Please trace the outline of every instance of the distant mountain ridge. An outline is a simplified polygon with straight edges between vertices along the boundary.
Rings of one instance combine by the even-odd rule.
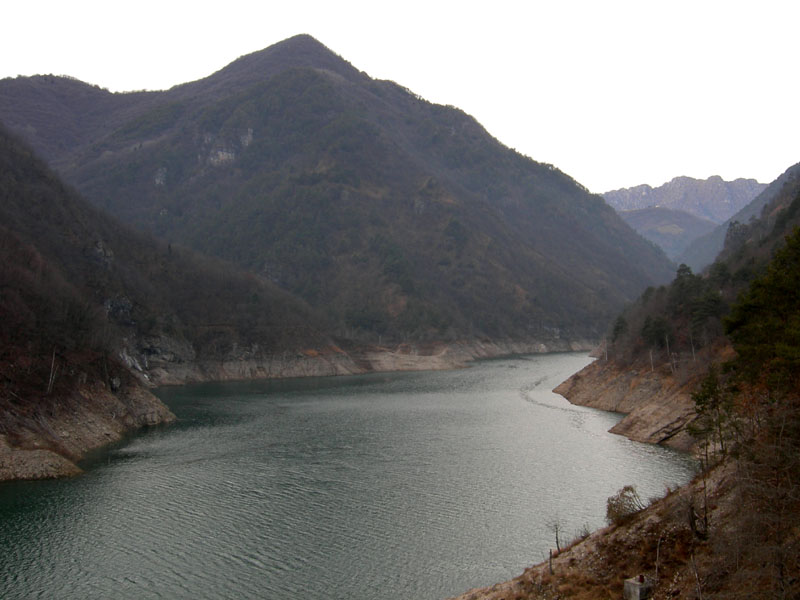
[[[713,262],[724,248],[728,232],[732,225],[736,226],[749,224],[753,220],[763,216],[763,211],[781,195],[786,187],[790,186],[800,178],[800,162],[788,169],[774,181],[767,186],[754,198],[737,212],[710,232],[696,239],[678,256],[678,260],[688,265],[693,269],[698,272]]]
[[[733,181],[724,181],[720,176],[713,176],[703,180],[681,176],[656,188],[645,184],[629,188],[623,188],[602,194],[606,201],[614,208],[621,211],[658,207],[684,211],[719,224],[745,206],[767,186],[752,179],[739,178]]]
[[[714,229],[716,223],[684,211],[655,206],[640,209],[619,211],[620,216],[632,227],[646,238],[661,247],[671,259],[675,259],[683,252],[692,241]]]
[[[91,201],[130,224],[237,263],[302,298],[332,323],[337,335],[364,340],[541,339],[597,338],[610,317],[646,286],[668,280],[673,270],[659,249],[635,234],[605,203],[553,166],[537,163],[499,144],[473,118],[456,109],[428,103],[394,82],[373,80],[305,34],[241,58],[211,76],[161,92],[113,93],[69,79],[46,76],[0,80],[0,119],[20,134]]]

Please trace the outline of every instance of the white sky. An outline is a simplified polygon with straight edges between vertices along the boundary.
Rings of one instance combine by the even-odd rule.
[[[23,0],[5,3],[0,48],[0,77],[49,73],[70,75],[113,91],[166,88],[209,75],[240,56],[264,48],[299,33],[307,33],[374,78],[391,79],[431,101],[456,106],[475,117],[495,138],[536,160],[553,164],[596,193],[647,182],[655,187],[681,174],[701,178],[716,174],[728,179],[751,176],[767,184],[800,159],[799,79],[798,75],[800,4],[797,0],[629,0],[434,1],[283,0],[279,2],[139,0],[135,3],[85,0]]]

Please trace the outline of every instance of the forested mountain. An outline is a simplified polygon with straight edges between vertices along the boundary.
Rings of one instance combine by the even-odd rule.
[[[768,206],[777,203],[784,192],[784,187],[793,185],[793,181],[800,177],[800,163],[791,167],[777,179],[766,187],[763,191],[744,207],[710,232],[696,239],[679,255],[677,260],[688,265],[694,270],[699,271],[713,262],[726,243],[726,239],[730,232],[736,237],[741,225],[746,224],[762,215],[770,212]]]
[[[65,185],[21,143],[0,127],[0,304],[2,373],[15,398],[25,398],[31,389],[47,389],[40,383],[59,365],[56,385],[68,386],[88,374],[105,380],[113,370],[120,376],[129,367],[145,370],[144,361],[218,360],[238,346],[276,353],[310,347],[322,348],[331,342],[320,331],[325,327],[306,305],[270,284],[214,259],[202,258],[192,251],[155,240],[151,236],[134,232],[91,206]],[[128,365],[120,363],[120,356],[127,357]]]
[[[716,175],[704,180],[687,177],[677,177],[655,189],[647,184],[607,192],[602,195],[608,203],[617,210],[624,211],[655,207],[665,208],[683,211],[718,224],[723,222],[745,206],[767,186],[752,179],[739,179],[728,182]]]
[[[535,162],[499,144],[472,118],[455,108],[431,104],[393,82],[373,80],[308,36],[299,36],[240,59],[210,77],[165,91],[115,94],[68,78],[45,76],[0,81],[0,118],[21,135],[91,201],[121,219],[173,243],[180,242],[238,264],[303,299],[322,313],[338,335],[365,340],[444,340],[479,337],[534,340],[596,338],[612,315],[646,286],[666,280],[673,269],[661,251],[637,235],[602,201],[553,166]]]
[[[730,228],[721,252],[704,275],[694,274],[689,266],[681,265],[671,285],[649,289],[617,319],[610,334],[612,353],[618,360],[629,362],[645,355],[648,347],[664,360],[670,360],[669,352],[685,361],[696,351],[722,337],[722,318],[753,279],[762,273],[777,250],[800,223],[800,177],[791,176],[797,167],[793,167],[772,184],[757,200],[761,202],[760,218],[753,217],[746,223],[738,223]]]
[[[632,227],[644,237],[661,247],[670,258],[674,259],[682,253],[690,243],[699,237],[713,230],[715,226],[714,222],[694,215],[684,211],[655,206],[639,209],[618,211],[621,217]]]

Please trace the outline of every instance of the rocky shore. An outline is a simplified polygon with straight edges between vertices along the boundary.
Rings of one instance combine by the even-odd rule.
[[[554,392],[564,396],[570,403],[614,412],[625,413],[625,417],[609,431],[636,441],[664,445],[683,451],[690,451],[694,442],[685,427],[694,417],[694,404],[691,398],[691,391],[694,386],[694,377],[682,380],[671,374],[668,367],[652,371],[648,368],[642,370],[622,368],[599,359],[555,388]]]
[[[672,543],[670,550],[691,545],[694,536],[685,519],[689,507],[698,504],[700,495],[711,493],[714,512],[722,514],[732,511],[726,480],[730,477],[729,468],[720,468],[709,475],[708,482],[695,481],[658,500],[628,523],[607,527],[575,541],[553,559],[530,567],[514,579],[483,588],[471,590],[450,600],[553,599],[562,597],[587,598],[614,596],[621,597],[623,579],[642,573],[653,576],[653,565],[660,550],[662,559],[669,567],[662,566],[661,575],[671,577],[667,597],[683,597],[692,589],[694,573],[686,567],[685,557],[665,557],[665,546],[653,547],[653,540]],[[664,445],[685,452],[695,452],[695,441],[686,428],[696,415],[691,394],[711,361],[719,362],[731,357],[732,350],[726,344],[707,349],[694,360],[677,365],[641,363],[622,366],[601,357],[553,389],[573,404],[626,414],[610,431],[635,441]]]
[[[132,343],[121,356],[132,372],[149,385],[177,385],[194,382],[347,375],[377,372],[456,369],[464,367],[471,361],[508,355],[576,351],[589,351],[595,346],[587,340],[566,341],[560,340],[526,342],[475,340],[453,342],[403,343],[396,345],[363,345],[344,348],[336,346],[304,349],[273,354],[262,353],[258,347],[232,349],[224,355],[210,358],[196,356],[190,346],[176,344],[168,339],[161,338]]]
[[[118,441],[131,432],[142,427],[170,423],[176,418],[163,403],[149,391],[132,379],[115,392],[100,383],[81,386],[69,396],[49,400],[45,409],[25,418],[24,426],[0,436],[0,481],[23,479],[39,479],[72,476],[82,472],[77,464],[88,452]]]
[[[600,358],[571,377],[554,389],[571,403],[625,414],[624,418],[609,431],[636,441],[663,445],[685,452],[693,452],[695,441],[686,428],[695,417],[694,404],[691,395],[712,362],[720,363],[732,358],[732,349],[724,344],[702,349],[693,359],[686,358],[681,362],[651,365],[647,360],[628,365],[622,365]]]

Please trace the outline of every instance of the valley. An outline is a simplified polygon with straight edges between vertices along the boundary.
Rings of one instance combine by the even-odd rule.
[[[609,518],[608,526],[561,549],[557,532],[555,559],[530,568],[514,581],[466,593],[465,598],[616,598],[625,578],[643,574],[653,580],[657,597],[792,597],[799,592],[797,450],[800,445],[799,382],[800,167],[793,165],[768,186],[749,179],[677,177],[659,188],[641,186],[595,195],[558,167],[531,159],[503,145],[462,109],[427,101],[396,82],[372,78],[308,35],[299,35],[238,59],[211,75],[164,90],[114,93],[68,76],[22,76],[0,80],[0,481],[73,477],[86,457],[142,428],[175,424],[175,415],[153,390],[159,386],[461,369],[481,359],[592,350],[596,359],[555,388],[573,404],[626,414],[611,431],[635,440],[695,455],[703,470],[689,485],[634,503],[636,510]],[[515,401],[524,401],[529,388],[521,383]]]

